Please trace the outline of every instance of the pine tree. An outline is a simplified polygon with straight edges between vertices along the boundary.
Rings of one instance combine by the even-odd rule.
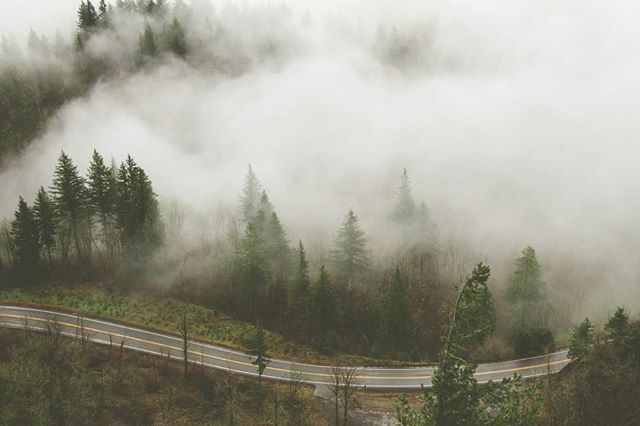
[[[300,331],[304,330],[306,325],[304,315],[304,311],[309,297],[310,283],[308,262],[306,258],[306,252],[302,242],[300,240],[297,252],[297,266],[289,299],[289,309],[291,320],[290,324],[295,327]]]
[[[92,214],[96,216],[101,229],[100,236],[105,247],[109,255],[113,257],[115,253],[115,247],[117,243],[115,233],[116,215],[118,196],[118,191],[116,178],[114,169],[106,165],[102,156],[95,150],[94,150],[89,168],[88,179],[88,192],[87,190],[89,206]]]
[[[413,328],[410,307],[410,298],[408,288],[403,279],[399,268],[396,268],[393,278],[383,289],[380,322],[381,326],[380,333],[382,339],[391,351],[402,350],[407,350]]]
[[[340,329],[342,320],[342,314],[338,297],[331,283],[329,275],[323,265],[320,270],[320,275],[317,282],[311,287],[307,311],[308,317],[307,324],[309,325],[310,337],[315,343],[324,347],[335,348],[336,343],[335,338]]]
[[[505,293],[505,297],[512,305],[512,309],[513,317],[518,319],[516,325],[520,332],[528,331],[534,328],[539,328],[545,325],[545,321],[542,304],[545,298],[545,285],[541,278],[541,269],[537,260],[535,251],[530,245],[522,251],[521,256],[515,261],[515,269],[510,279],[509,285]]]
[[[109,23],[108,6],[105,0],[100,0],[98,8],[97,21],[101,27],[107,27]]]
[[[105,0],[100,0],[98,11],[99,20],[100,19],[105,19],[108,11],[108,8],[106,3]]]
[[[471,425],[482,424],[481,390],[474,376],[476,366],[472,363],[465,361],[463,357],[469,349],[468,344],[479,344],[487,338],[495,326],[495,316],[487,283],[491,272],[488,266],[479,263],[461,289],[453,313],[448,332],[444,339],[442,349],[438,357],[438,365],[433,377],[432,393],[423,395],[426,402],[424,412],[434,425]]]
[[[368,264],[367,253],[365,247],[366,241],[363,230],[361,229],[357,218],[351,209],[350,209],[341,228],[338,232],[337,236],[334,242],[334,249],[332,252],[332,257],[339,277],[347,282],[347,287],[361,274],[366,271]]]
[[[34,267],[38,264],[40,255],[40,242],[36,218],[32,210],[27,204],[21,196],[19,200],[18,208],[14,214],[14,219],[11,224],[11,235],[14,248],[14,253],[17,266],[21,269],[26,270]]]
[[[393,220],[403,225],[408,225],[414,222],[416,209],[414,201],[411,194],[411,185],[406,168],[403,168],[401,176],[401,182],[396,195],[396,202],[391,216]]]
[[[238,242],[234,258],[233,270],[235,290],[235,299],[238,306],[241,306],[241,311],[246,318],[254,319],[259,317],[259,313],[257,308],[258,300],[264,297],[264,294],[268,280],[268,273],[266,265],[264,241],[261,237],[254,222],[250,222],[245,228],[245,232],[243,238]]]
[[[98,19],[98,14],[95,9],[91,1],[92,0],[82,0],[78,10],[78,26],[79,30],[84,32],[89,30],[96,26]]]
[[[270,264],[269,266],[271,277],[284,283],[291,274],[292,270],[292,254],[286,234],[276,213],[272,212],[269,220],[267,224],[266,235],[266,246]]]
[[[170,27],[168,31],[167,46],[169,50],[179,57],[183,58],[187,55],[188,50],[185,33],[181,25],[175,16],[173,22]]]
[[[81,0],[81,2],[77,12],[78,19],[77,23],[78,29],[76,36],[76,47],[80,49],[84,48],[84,44],[89,36],[96,28],[99,22],[99,16],[92,3],[91,0]]]
[[[624,344],[630,333],[631,329],[631,324],[629,320],[629,316],[625,309],[619,307],[616,311],[613,316],[611,316],[605,326],[607,338],[618,345]]]
[[[258,324],[252,338],[247,343],[249,351],[247,353],[251,356],[256,358],[251,363],[257,367],[259,382],[261,386],[261,379],[265,369],[271,360],[266,341],[264,331],[260,324]]]
[[[587,317],[581,324],[574,328],[571,336],[568,357],[573,360],[578,359],[582,359],[589,351],[594,342],[594,328]]]
[[[37,223],[38,228],[39,240],[40,246],[46,250],[47,259],[50,265],[52,262],[52,252],[55,246],[56,226],[56,217],[55,208],[53,202],[42,186],[37,193],[36,199],[33,209]]]
[[[142,66],[151,58],[155,57],[157,54],[157,48],[154,35],[153,30],[147,22],[143,34],[140,36],[138,45],[137,60],[138,66]]]
[[[157,196],[153,190],[151,182],[146,173],[130,156],[120,165],[117,178],[118,197],[117,208],[117,224],[120,234],[122,246],[132,252],[145,254],[159,246],[162,241],[162,226],[160,220],[160,214]]]
[[[253,171],[251,165],[249,165],[247,174],[246,174],[244,187],[242,196],[240,198],[239,205],[239,209],[242,219],[246,223],[248,223],[254,219],[258,211],[262,195],[267,195],[263,191],[257,177]]]
[[[79,174],[77,168],[69,156],[62,152],[55,170],[51,192],[59,221],[59,225],[63,228],[63,233],[70,235],[75,243],[76,253],[79,257],[83,257],[87,251],[86,242],[82,240],[89,231],[88,210],[85,184],[84,180]]]

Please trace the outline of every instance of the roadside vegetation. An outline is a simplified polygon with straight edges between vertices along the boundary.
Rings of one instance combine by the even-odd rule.
[[[54,324],[50,324],[47,333],[0,330],[0,339],[3,343],[0,351],[0,424],[63,425],[230,425],[253,424],[311,425],[326,424],[326,414],[313,395],[313,389],[294,380],[283,384],[264,383],[260,386],[257,381],[191,365],[184,377],[180,363],[159,357],[143,355],[115,347],[107,348],[97,345],[84,345],[79,341],[59,336]]]

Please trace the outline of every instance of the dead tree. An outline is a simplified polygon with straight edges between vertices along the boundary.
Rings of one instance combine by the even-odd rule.
[[[188,356],[189,340],[192,323],[192,315],[190,310],[188,306],[184,306],[178,309],[178,322],[177,327],[182,340],[183,363],[184,369],[184,377],[186,381],[188,370]]]
[[[330,394],[335,410],[335,425],[340,426],[340,408],[342,408],[343,426],[348,425],[348,418],[349,408],[355,400],[355,395],[358,385],[357,385],[359,370],[357,367],[340,367],[336,365],[331,367],[331,375]]]

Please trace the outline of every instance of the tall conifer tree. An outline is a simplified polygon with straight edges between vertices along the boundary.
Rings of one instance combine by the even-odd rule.
[[[37,193],[36,199],[33,210],[37,221],[40,245],[46,251],[47,259],[50,265],[52,262],[52,253],[55,246],[56,226],[56,216],[53,202],[42,186]]]
[[[400,185],[397,192],[395,205],[391,216],[394,221],[404,225],[409,225],[414,221],[416,208],[411,192],[411,186],[409,177],[406,168],[403,168]]]
[[[331,254],[338,274],[341,279],[345,280],[348,286],[360,274],[366,271],[368,264],[367,252],[365,247],[366,241],[364,233],[359,224],[358,219],[352,210],[350,209],[341,228],[338,233],[334,242],[334,248]]]
[[[323,265],[320,270],[320,274],[318,280],[311,288],[307,311],[309,330],[312,338],[316,343],[325,347],[331,347],[335,348],[336,344],[335,337],[339,334],[342,323],[342,313],[337,293],[333,287],[328,273]]]
[[[258,211],[262,197],[262,195],[266,195],[263,191],[260,183],[251,166],[249,164],[242,195],[241,195],[239,202],[239,210],[242,218],[245,223],[248,223],[254,219]]]
[[[84,234],[90,232],[88,219],[89,213],[87,203],[85,183],[83,178],[79,175],[77,167],[73,162],[69,156],[62,152],[59,158],[58,164],[54,173],[53,184],[51,191],[59,221],[59,226],[63,228],[65,233],[69,234],[75,243],[76,253],[79,257],[83,257],[87,251],[86,243]]]
[[[32,210],[27,204],[24,199],[20,196],[18,207],[14,215],[14,219],[11,224],[11,235],[14,248],[14,252],[17,266],[21,269],[25,270],[31,267],[35,267],[39,261],[40,253],[40,242],[36,218]]]
[[[543,308],[543,303],[545,299],[545,285],[541,277],[541,267],[536,257],[536,253],[533,247],[529,246],[522,250],[521,256],[516,259],[514,271],[509,281],[509,285],[506,290],[505,297],[512,305],[512,317],[517,319],[517,324],[513,324],[517,328],[518,332],[525,332],[535,328],[539,328],[544,327],[546,322],[544,317]]]

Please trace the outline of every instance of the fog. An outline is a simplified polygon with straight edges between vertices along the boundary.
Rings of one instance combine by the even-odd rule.
[[[258,65],[239,77],[211,76],[175,61],[123,80],[98,84],[87,98],[71,102],[61,110],[45,135],[0,175],[0,217],[10,217],[20,193],[30,199],[38,186],[49,183],[59,150],[65,150],[85,169],[93,148],[120,161],[129,152],[149,173],[162,202],[174,201],[206,216],[220,206],[231,209],[236,203],[249,162],[271,197],[292,242],[300,238],[327,245],[350,206],[362,220],[372,247],[385,244],[383,229],[402,167],[408,168],[416,199],[427,201],[441,241],[459,246],[494,266],[496,280],[503,280],[519,251],[529,243],[537,249],[548,283],[554,287],[580,286],[589,289],[583,312],[604,312],[616,304],[630,305],[640,302],[638,251],[640,247],[639,146],[640,125],[635,107],[640,98],[639,66],[640,6],[636,2],[572,1],[540,1],[522,5],[507,1],[467,2],[342,1],[318,8],[311,2],[291,5],[291,26],[255,28],[276,38],[287,53],[279,61]],[[43,16],[20,2],[4,1],[0,7],[0,31],[20,36],[31,28],[50,34],[57,28],[70,40],[69,16],[75,16],[75,0],[36,1],[53,14]],[[420,37],[420,63],[399,69],[379,61],[372,47],[379,24]],[[210,9],[218,20],[230,19],[225,1]]]

